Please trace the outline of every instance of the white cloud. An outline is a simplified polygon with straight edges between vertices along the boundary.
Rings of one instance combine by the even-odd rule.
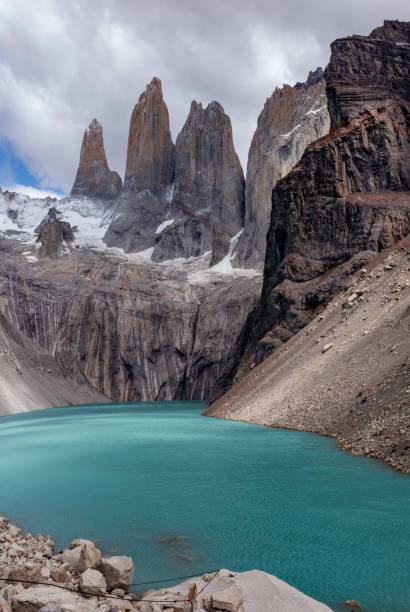
[[[250,141],[265,100],[284,81],[291,83],[305,79],[309,70],[328,63],[329,43],[337,37],[358,33],[366,34],[386,18],[408,18],[407,0],[390,0],[387,14],[385,0],[334,0],[289,0],[282,2],[267,0],[211,0],[201,3],[190,0],[143,2],[131,0],[88,0],[65,2],[59,0],[0,0],[0,137],[7,137],[45,188],[69,190],[75,177],[83,132],[94,116],[103,124],[107,156],[111,168],[123,174],[125,163],[130,114],[140,94],[154,75],[162,78],[164,94],[169,110],[174,140],[184,123],[192,98],[205,103],[215,99],[221,102],[232,121],[235,144],[244,166]]]
[[[1,186],[3,192],[6,191],[14,192],[28,196],[31,198],[40,198],[53,197],[59,199],[63,197],[60,193],[57,193],[50,190],[40,189],[31,186],[27,186],[13,183],[13,184]]]

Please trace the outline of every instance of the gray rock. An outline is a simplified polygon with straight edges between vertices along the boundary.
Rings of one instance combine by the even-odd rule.
[[[99,571],[92,569],[88,569],[80,575],[80,588],[83,593],[96,595],[98,596],[102,596],[106,593],[107,589],[107,584],[105,579],[103,575]]]
[[[134,570],[134,565],[132,559],[126,556],[114,556],[110,557],[102,558],[98,566],[98,570],[103,574],[106,580],[108,589],[111,590],[115,588],[120,588],[127,591],[132,582]]]
[[[224,590],[212,593],[211,600],[213,608],[229,612],[238,612],[244,600],[243,594],[235,587],[231,587]]]
[[[93,542],[86,540],[77,540],[82,543],[76,547],[73,540],[74,548],[68,549],[63,551],[62,558],[63,563],[67,563],[71,567],[77,571],[82,572],[89,568],[94,569],[101,559],[101,553],[95,546]]]
[[[204,109],[201,104],[193,101],[187,120],[177,138],[175,153],[175,179],[168,217],[177,220],[159,235],[153,256],[154,262],[179,257],[196,256],[212,249],[214,233],[226,234],[229,238],[235,236],[243,225],[244,205],[244,183],[243,172],[233,144],[231,122],[219,102],[212,102]],[[227,253],[219,254],[213,258],[215,263]]]
[[[318,68],[314,73],[310,73],[306,83],[298,83],[293,87],[285,84],[281,89],[277,88],[267,100],[258,120],[257,128],[254,134],[249,151],[246,179],[246,200],[245,229],[238,242],[237,255],[233,262],[236,267],[260,267],[265,260],[266,236],[270,221],[272,187],[295,166],[302,156],[307,145],[329,132],[329,117],[322,69]]]
[[[48,605],[61,605],[64,610],[69,610],[78,611],[83,609],[81,606],[82,600],[76,595],[72,593],[53,586],[33,586],[13,596],[11,600],[11,606],[12,612],[36,612]]]

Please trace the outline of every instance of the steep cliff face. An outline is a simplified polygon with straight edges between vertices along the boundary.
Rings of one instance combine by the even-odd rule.
[[[409,136],[410,98],[408,94],[410,63],[409,23],[388,22],[368,37],[355,36],[334,41],[329,65],[325,73],[327,90],[330,96],[331,127],[329,135],[311,144],[296,167],[274,187],[272,194],[272,211],[268,235],[261,302],[248,324],[247,351],[242,360],[241,373],[245,372],[251,362],[259,363],[282,343],[304,327],[339,291],[348,285],[350,275],[384,249],[390,247],[410,232],[410,149]],[[385,70],[384,92],[374,69],[376,60]],[[350,75],[356,86],[352,91]]]
[[[79,165],[76,176],[70,195],[73,198],[83,197],[104,200],[114,200],[119,196],[122,186],[122,181],[118,173],[111,171],[108,166],[104,146],[102,125],[94,118],[87,130],[85,130],[81,149]]]
[[[204,109],[201,104],[194,101],[186,122],[177,138],[175,158],[175,179],[168,217],[173,220],[160,233],[153,255],[155,262],[177,257],[187,257],[200,255],[211,249],[216,236],[221,240],[221,236],[225,236],[226,247],[225,254],[231,237],[238,233],[243,224],[244,202],[244,181],[242,169],[233,144],[231,122],[221,105],[214,101]]]
[[[269,226],[271,206],[271,192],[275,183],[289,172],[301,158],[307,145],[329,132],[329,119],[322,68],[316,70],[310,73],[306,83],[298,83],[293,87],[285,85],[280,89],[276,89],[267,101],[258,119],[258,124],[249,151],[246,181],[246,207],[244,232],[239,241],[236,255],[233,260],[233,264],[238,267],[261,267],[265,258],[266,236]]]
[[[144,250],[154,245],[155,239],[155,231],[164,219],[174,175],[174,147],[170,131],[168,110],[163,99],[161,81],[154,77],[141,96],[133,111],[130,122],[125,180],[120,200],[109,228],[104,239],[108,246],[120,246],[127,252]]]
[[[18,330],[10,320],[0,314],[0,416],[45,408],[63,406],[72,404],[95,403],[107,401],[106,397],[98,393],[86,380],[79,370],[71,367],[69,372],[65,371],[51,354],[42,352],[37,343]],[[4,254],[0,243],[0,252]]]
[[[272,212],[268,238],[265,268],[264,299],[268,299],[269,292],[281,277],[302,281],[319,275],[360,251],[368,250],[376,252],[391,245],[409,232],[410,216],[407,193],[410,187],[410,148],[409,135],[410,99],[410,28],[408,24],[397,24],[395,29],[389,27],[378,29],[380,38],[355,36],[335,41],[332,45],[332,54],[326,73],[326,81],[331,117],[330,134],[312,144],[294,170],[278,184],[272,193]],[[374,67],[379,64],[384,66],[382,79],[374,75]],[[406,32],[408,43],[401,41]]]
[[[197,282],[181,269],[146,263],[132,264],[105,254],[77,248],[61,258],[47,258],[37,262],[22,256],[26,246],[5,239],[0,245],[3,256],[0,261],[0,312],[13,327],[35,344],[42,353],[51,355],[68,377],[78,372],[98,391],[115,400],[206,399],[211,393],[216,381],[230,359],[242,327],[260,292],[261,278],[228,278],[213,276],[209,282]]]

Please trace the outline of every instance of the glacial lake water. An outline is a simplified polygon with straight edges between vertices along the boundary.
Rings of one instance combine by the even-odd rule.
[[[201,402],[165,402],[157,403],[115,404],[61,408],[7,417],[0,420],[0,512],[33,533],[51,533],[59,547],[67,546],[74,537],[92,538],[105,553],[132,555],[135,565],[134,583],[201,573],[223,567],[238,571],[258,568],[272,573],[336,610],[345,599],[356,599],[367,612],[408,612],[410,608],[410,585],[409,572],[410,532],[409,517],[410,479],[371,459],[353,457],[339,450],[334,440],[299,432],[278,430],[199,416],[205,405]],[[142,592],[149,586],[133,589]]]

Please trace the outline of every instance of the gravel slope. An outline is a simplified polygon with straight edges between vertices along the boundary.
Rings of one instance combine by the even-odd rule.
[[[205,415],[244,421],[275,427],[302,430],[337,437],[343,448],[359,455],[366,455],[382,459],[395,468],[410,473],[410,436],[409,417],[410,393],[410,240],[408,236],[393,248],[379,254],[368,266],[355,274],[347,291],[338,295],[316,319],[252,371],[226,394],[212,404]]]

